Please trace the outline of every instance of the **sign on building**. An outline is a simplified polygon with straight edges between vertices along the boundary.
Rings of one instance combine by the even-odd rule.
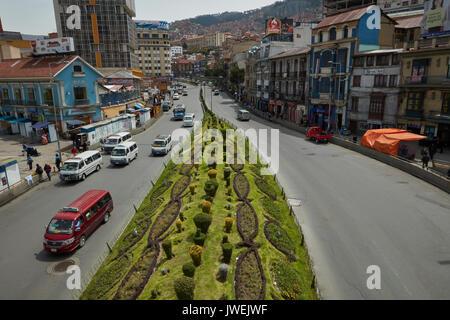
[[[280,19],[274,17],[267,20],[266,25],[266,35],[273,34],[281,34],[282,32],[282,23]]]
[[[65,37],[61,38],[58,38],[42,40],[31,41],[32,51],[34,55],[45,55],[52,54],[67,53],[74,52],[75,50],[74,42],[73,38],[69,37]]]
[[[421,38],[430,37],[443,35],[450,34],[450,0],[425,0],[424,7],[424,13],[423,18],[420,25],[421,29]]]

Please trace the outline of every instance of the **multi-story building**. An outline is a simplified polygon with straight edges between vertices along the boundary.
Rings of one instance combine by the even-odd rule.
[[[135,51],[136,47],[135,30],[133,19],[135,16],[135,7],[134,0],[53,0],[57,29],[58,33],[60,37],[73,37],[75,44],[76,52],[91,65],[101,68],[132,69],[138,67]],[[72,16],[72,12],[67,13],[67,8],[74,5],[79,6],[81,15],[81,30],[74,28],[67,24],[68,18]]]
[[[393,48],[394,44],[395,22],[381,11],[377,6],[372,5],[361,8],[328,16],[313,29],[313,35],[310,58],[310,86],[311,90],[308,117],[310,123],[337,130],[348,124],[348,97],[353,61],[352,57],[356,54],[368,51]]]
[[[404,49],[394,49],[390,50],[384,50],[370,51],[354,55],[353,60],[353,72],[351,84],[351,89],[349,101],[349,128],[353,134],[363,134],[369,129],[392,128],[396,126],[396,117],[399,103],[401,62],[399,53]]]
[[[402,53],[402,69],[401,84],[402,92],[398,114],[398,127],[416,133],[432,137],[439,137],[443,144],[450,145],[450,44],[448,36],[447,39],[447,44],[441,46],[437,45],[437,38],[431,39],[431,45]]]
[[[2,116],[14,117],[16,122],[27,121],[44,123],[49,122],[56,123],[60,130],[66,131],[68,122],[75,120],[91,123],[102,119],[98,80],[104,76],[79,56],[46,56],[42,57],[6,60],[0,62],[0,77],[1,111]]]
[[[259,48],[255,46],[254,48],[250,49],[247,55],[247,61],[245,75],[245,82],[244,101],[248,103],[251,107],[255,107],[257,102],[257,78],[256,76],[257,60],[256,56],[259,55]]]
[[[272,112],[273,116],[296,123],[302,123],[307,114],[306,103],[307,105],[307,95],[309,90],[307,78],[308,76],[308,65],[310,48],[302,48],[298,49],[293,49],[276,55],[270,59],[271,63],[270,92],[269,112]]]
[[[376,4],[378,0],[323,0],[323,11],[326,16],[347,11],[356,9],[365,6],[369,4]]]
[[[143,77],[161,77],[168,76],[172,73],[171,68],[171,49],[169,39],[169,30],[168,23],[163,21],[135,21],[136,26],[137,40],[138,45],[135,53],[138,58],[138,64],[143,73]]]
[[[173,73],[175,77],[182,77],[191,76],[194,72],[194,68],[195,60],[180,59],[180,60],[175,61],[172,65],[172,67]]]
[[[424,7],[424,0],[378,0],[377,3],[380,7],[385,13],[398,12],[404,12],[423,9]]]
[[[183,55],[183,47],[181,46],[171,46],[170,49],[170,55],[171,59],[173,59],[175,58]]]
[[[208,48],[217,48],[221,47],[225,40],[225,33],[219,32],[214,32],[216,33],[211,33],[206,35],[206,37],[205,42],[206,40],[205,46]]]

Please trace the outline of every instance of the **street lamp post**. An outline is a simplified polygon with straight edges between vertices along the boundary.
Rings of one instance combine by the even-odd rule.
[[[341,84],[340,75],[338,81],[336,81],[338,88],[338,101],[340,97],[340,82]],[[341,67],[341,63],[337,63],[330,61],[329,62],[330,64],[338,66],[340,72]],[[336,75],[337,73],[335,68],[335,70],[335,78],[337,77]],[[338,127],[337,125],[337,121],[336,123],[336,132]]]
[[[57,125],[57,114],[56,109],[55,102],[53,99],[53,109],[55,120],[55,128],[57,132],[57,136],[58,152],[60,159],[62,159],[61,147],[60,146],[59,131]],[[53,96],[53,76],[51,66],[53,64],[58,64],[55,62],[50,62],[49,64],[48,62],[49,68],[50,83],[52,86],[51,88],[52,92],[52,98]],[[61,119],[61,126],[62,128],[62,123],[63,119]],[[67,63],[67,61],[63,61],[66,63]]]

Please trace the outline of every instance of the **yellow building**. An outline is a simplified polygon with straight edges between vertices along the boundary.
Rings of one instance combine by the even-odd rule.
[[[439,137],[443,143],[450,143],[450,42],[450,37],[445,46],[438,46],[435,38],[430,42],[430,46],[406,52],[402,54],[402,72],[401,79],[402,95],[400,99],[400,103],[397,120],[399,128],[403,128],[415,133],[426,135],[432,137]]]

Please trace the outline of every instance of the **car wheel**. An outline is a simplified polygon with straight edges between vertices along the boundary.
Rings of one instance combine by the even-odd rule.
[[[97,172],[101,170],[101,166],[99,165],[98,164],[96,170]]]
[[[82,177],[82,181],[86,180],[86,174],[83,174]]]
[[[79,247],[81,248],[84,247],[84,246],[86,242],[86,236],[83,235],[80,239],[79,243]]]
[[[106,224],[109,220],[110,218],[110,213],[109,212],[105,214],[103,222]]]

